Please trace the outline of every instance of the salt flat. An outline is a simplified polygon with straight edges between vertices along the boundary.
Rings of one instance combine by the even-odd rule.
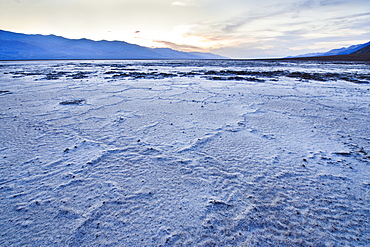
[[[0,246],[370,246],[370,63],[322,62],[210,60],[206,61],[66,61],[0,62],[0,145],[0,235]]]

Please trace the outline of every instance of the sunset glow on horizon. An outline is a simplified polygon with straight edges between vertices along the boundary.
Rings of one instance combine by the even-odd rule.
[[[80,0],[0,0],[0,29],[15,32],[31,34],[52,34],[75,39],[84,38],[96,40],[118,40],[149,47],[165,47],[183,51],[191,51],[210,52],[232,58],[256,58],[279,57],[315,52],[320,52],[345,46],[364,43],[370,41],[370,5],[368,0],[355,0],[351,1],[337,0],[269,0],[263,1],[237,0]]]

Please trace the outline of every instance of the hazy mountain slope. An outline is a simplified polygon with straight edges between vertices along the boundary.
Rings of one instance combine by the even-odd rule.
[[[345,48],[345,47],[337,49],[334,49],[324,53],[323,56],[340,55],[348,55],[353,53],[365,47],[370,44],[370,42],[368,42],[364,44],[353,45],[349,47]]]
[[[370,42],[368,42],[364,44],[353,45],[348,47],[344,47],[337,49],[333,49],[329,51],[321,53],[311,53],[287,57],[290,58],[309,57],[328,56],[343,55],[347,55],[352,54],[361,49],[369,45],[370,45]]]
[[[370,54],[370,45],[368,42],[368,45],[360,49],[353,53],[351,54]]]
[[[0,60],[12,60],[35,59],[208,59],[221,59],[225,57],[212,54],[200,53],[192,53],[182,52],[170,49],[153,49],[136,45],[121,41],[96,41],[85,39],[69,39],[53,35],[30,35],[10,32],[0,30]]]

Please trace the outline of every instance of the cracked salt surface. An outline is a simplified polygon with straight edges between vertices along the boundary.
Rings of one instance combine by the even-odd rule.
[[[370,90],[369,63],[353,63],[220,60],[216,61],[64,61],[0,62],[0,100],[2,108],[0,119],[0,202],[0,246],[370,246],[370,240]]]

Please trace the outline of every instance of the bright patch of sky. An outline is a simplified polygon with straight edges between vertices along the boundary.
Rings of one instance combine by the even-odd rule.
[[[267,0],[263,1],[247,0],[0,0],[0,29],[17,32],[33,34],[54,34],[69,38],[86,38],[96,40],[118,40],[150,47],[167,47],[184,51],[194,51],[211,52],[233,58],[255,58],[280,57],[305,53],[324,51],[335,48],[368,42],[370,38],[370,5],[368,0]]]

